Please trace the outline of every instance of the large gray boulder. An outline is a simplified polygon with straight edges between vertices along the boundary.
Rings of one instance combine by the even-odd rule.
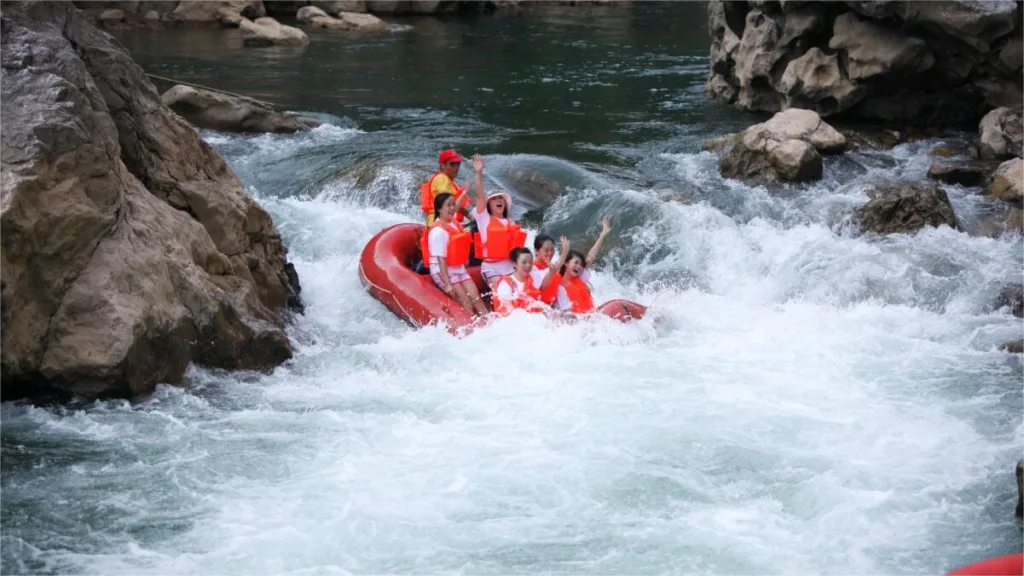
[[[823,167],[821,155],[842,152],[846,146],[846,137],[823,121],[816,112],[792,108],[774,115],[769,121],[750,127],[733,140],[734,145],[719,161],[720,172],[724,177],[739,179],[753,183],[790,182],[803,182],[821,179]]]
[[[0,393],[5,398],[133,396],[150,392],[156,384],[178,382],[189,363],[229,369],[265,369],[278,365],[293,355],[285,330],[288,307],[300,308],[298,279],[271,218],[248,194],[224,161],[181,118],[161,104],[159,94],[124,49],[69,3],[29,1],[3,4],[0,97],[4,119],[0,187],[0,322]]]
[[[710,96],[753,111],[775,112],[792,107],[812,109],[825,116],[846,112],[851,117],[922,126],[968,126],[976,123],[987,110],[999,106],[1016,106],[1024,97],[1021,87],[1024,52],[1022,48],[1020,3],[1013,0],[945,0],[924,2],[916,0],[821,2],[738,1],[712,0],[708,6],[711,70],[705,87]]]

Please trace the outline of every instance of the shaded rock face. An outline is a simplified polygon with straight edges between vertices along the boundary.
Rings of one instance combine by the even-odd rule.
[[[270,133],[293,133],[299,131],[306,131],[319,125],[319,121],[291,114],[275,112],[270,106],[254,100],[180,85],[176,85],[162,95],[161,99],[163,104],[186,119],[195,127],[233,132]]]
[[[812,109],[824,116],[843,113],[856,118],[889,121],[922,126],[971,126],[992,106],[1015,106],[1022,100],[1021,12],[1019,3],[1009,0],[979,2],[968,0],[920,2],[912,0],[824,2],[735,1],[713,0],[708,5],[711,71],[705,88],[710,96],[750,110],[774,112],[793,107]]]
[[[736,137],[732,148],[720,159],[719,168],[723,177],[739,179],[754,183],[787,182],[803,182],[821,179],[823,168],[821,154],[836,153],[845,149],[847,141],[844,136],[822,120],[818,114],[812,111],[793,108],[777,114],[767,122],[753,126]]]
[[[178,381],[189,363],[232,369],[264,369],[276,366],[293,354],[284,330],[288,305],[300,309],[298,280],[270,216],[250,198],[226,164],[182,119],[161,104],[158,93],[123,49],[68,2],[18,2],[3,5],[0,95],[4,124],[2,146],[2,208],[0,212],[0,373],[0,393],[6,398],[133,396],[150,392],[157,383]]]
[[[944,225],[959,229],[958,223],[947,195],[941,188],[902,181],[878,183],[869,193],[870,201],[857,210],[854,216],[854,220],[862,231],[880,234],[905,233],[912,234],[927,226],[938,227]]]

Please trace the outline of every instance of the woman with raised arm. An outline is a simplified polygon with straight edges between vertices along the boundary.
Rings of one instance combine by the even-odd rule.
[[[421,250],[424,262],[429,265],[431,278],[437,286],[447,294],[455,299],[466,309],[479,315],[484,315],[488,313],[474,282],[465,267],[469,259],[470,243],[470,236],[454,219],[456,211],[456,201],[450,193],[441,193],[434,198],[434,224],[427,229],[421,241]]]
[[[482,261],[480,269],[481,274],[493,290],[498,278],[512,274],[515,269],[509,257],[512,249],[524,246],[527,234],[508,217],[511,206],[511,195],[503,190],[492,190],[485,194],[483,182],[484,158],[479,155],[474,155],[473,164],[475,175],[477,203],[473,215],[478,231],[474,237],[476,256]]]
[[[563,239],[563,246],[562,260],[557,274],[551,274],[547,276],[541,286],[542,295],[550,292],[550,282],[557,282],[558,287],[554,307],[559,310],[570,311],[577,314],[585,314],[593,312],[595,308],[589,281],[590,277],[589,268],[595,261],[605,238],[610,234],[611,230],[610,218],[606,217],[602,219],[602,231],[586,256],[575,250],[569,250],[569,243]]]

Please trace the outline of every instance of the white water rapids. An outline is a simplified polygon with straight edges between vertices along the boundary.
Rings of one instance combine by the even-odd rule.
[[[874,240],[833,230],[836,216],[866,200],[860,177],[777,193],[719,180],[712,154],[664,154],[658,159],[694,187],[720,186],[718,199],[667,203],[650,190],[573,191],[547,214],[547,224],[593,208],[643,214],[642,223],[617,227],[595,279],[596,301],[625,297],[653,306],[664,319],[624,325],[608,319],[560,327],[538,317],[515,316],[459,340],[437,327],[412,331],[363,290],[355,273],[362,245],[385,225],[418,219],[411,201],[414,178],[399,167],[382,168],[369,190],[388,199],[383,209],[342,179],[286,198],[260,188],[248,176],[283,158],[300,157],[364,133],[328,126],[305,135],[244,137],[207,134],[276,219],[301,278],[306,311],[292,329],[299,355],[270,375],[229,375],[193,368],[187,388],[165,387],[139,402],[107,401],[69,409],[3,405],[7,462],[22,452],[32,465],[5,473],[4,572],[135,574],[513,573],[936,574],[985,557],[1020,551],[1020,530],[1013,524],[1014,468],[1024,434],[1020,358],[997,350],[999,343],[1020,337],[1020,320],[990,306],[1001,283],[1021,276],[1021,237],[981,238],[944,228]],[[871,173],[922,177],[921,150],[902,145]],[[973,213],[983,201],[964,188],[948,188],[959,215]],[[592,237],[598,218],[580,224]]]

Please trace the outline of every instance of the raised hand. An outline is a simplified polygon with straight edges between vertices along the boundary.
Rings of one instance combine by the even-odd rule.
[[[601,234],[606,235],[610,233],[612,229],[611,226],[610,217],[607,216],[602,219],[602,230]]]
[[[478,154],[474,154],[472,159],[474,171],[477,173],[481,173],[484,170],[485,164],[484,160],[482,156]]]
[[[569,240],[564,236],[560,236],[559,240],[560,242],[560,255],[562,260],[565,259],[569,250],[570,244]]]

